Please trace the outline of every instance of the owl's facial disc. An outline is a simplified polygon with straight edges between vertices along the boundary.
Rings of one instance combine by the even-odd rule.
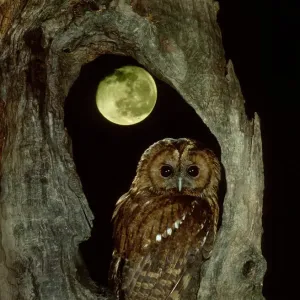
[[[163,148],[164,149],[159,148],[151,154],[152,160],[144,160],[143,169],[148,171],[146,173],[140,172],[148,177],[140,181],[144,183],[146,188],[157,194],[169,193],[174,194],[182,194],[194,196],[200,195],[203,190],[209,182],[211,173],[208,161],[208,156],[205,152],[188,147],[184,147],[183,149],[170,146]]]
[[[197,179],[199,176],[200,171],[198,166],[194,164],[190,164],[187,166],[173,166],[170,164],[163,163],[159,168],[160,175],[161,179],[161,183],[165,188],[167,190],[171,190],[176,191],[180,193],[184,191],[193,190],[197,185]]]

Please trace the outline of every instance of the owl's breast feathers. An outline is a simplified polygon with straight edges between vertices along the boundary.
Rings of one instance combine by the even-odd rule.
[[[124,299],[157,299],[180,299],[178,289],[183,289],[187,287],[190,279],[185,270],[196,260],[209,257],[214,242],[218,217],[218,208],[217,203],[212,203],[198,197],[186,196],[185,195],[148,197],[136,195],[132,197],[128,192],[119,200],[113,217],[114,225],[114,242],[115,246],[114,259],[111,267],[110,276],[124,293]]]

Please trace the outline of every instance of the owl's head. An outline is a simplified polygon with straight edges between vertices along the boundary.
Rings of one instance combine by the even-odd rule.
[[[159,141],[150,146],[143,154],[137,168],[136,176],[133,182],[133,188],[150,192],[161,196],[165,193],[183,195],[200,196],[205,190],[210,189],[217,190],[220,179],[220,165],[219,161],[213,152],[194,140],[184,138],[176,139],[167,138]]]

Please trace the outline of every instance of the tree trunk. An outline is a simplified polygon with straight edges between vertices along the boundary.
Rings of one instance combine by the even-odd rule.
[[[205,265],[198,298],[202,300],[217,299],[239,300],[262,299],[262,284],[266,265],[261,253],[263,181],[263,169],[260,127],[258,116],[250,120],[246,116],[243,97],[231,61],[226,65],[220,32],[217,22],[218,3],[212,0],[169,0],[61,1],[1,0],[0,5],[0,115],[5,109],[5,118],[1,119],[0,132],[1,184],[0,229],[1,233],[0,256],[0,299],[10,300],[21,299],[109,299],[107,295],[96,294],[79,271],[84,268],[78,250],[78,244],[89,238],[93,216],[83,193],[69,147],[70,139],[64,128],[64,101],[72,84],[78,76],[82,65],[106,53],[111,53],[131,56],[159,78],[173,86],[194,109],[218,140],[222,151],[222,161],[226,174],[227,188],[221,225],[212,257]]]

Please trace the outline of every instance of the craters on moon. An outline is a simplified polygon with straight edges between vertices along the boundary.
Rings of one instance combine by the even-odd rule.
[[[155,105],[157,98],[157,89],[156,84],[152,76],[143,68],[135,66],[126,66],[116,69],[114,73],[106,77],[99,83],[96,95],[96,101],[97,107],[100,112],[105,118],[114,123],[121,125],[132,125],[142,121],[151,113]]]

